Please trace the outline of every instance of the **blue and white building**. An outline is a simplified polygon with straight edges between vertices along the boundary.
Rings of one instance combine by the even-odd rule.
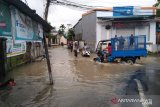
[[[76,36],[75,39],[78,40],[82,40],[88,43],[88,44],[91,48],[94,51],[98,42],[101,40],[108,39],[109,39],[116,36],[114,35],[121,36],[130,36],[131,34],[136,35],[146,35],[147,39],[147,49],[150,51],[155,51],[157,50],[156,43],[156,20],[155,22],[156,8],[154,7],[139,7],[129,6],[126,6],[122,7],[117,7],[101,9],[95,9],[88,12],[82,15],[82,17],[74,27],[75,32]]]

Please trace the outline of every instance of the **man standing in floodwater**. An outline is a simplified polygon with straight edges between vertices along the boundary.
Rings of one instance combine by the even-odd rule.
[[[74,55],[76,58],[78,55],[78,43],[76,41],[73,43],[73,47]]]
[[[73,50],[73,42],[71,41],[69,45],[70,45],[70,49],[72,53]]]

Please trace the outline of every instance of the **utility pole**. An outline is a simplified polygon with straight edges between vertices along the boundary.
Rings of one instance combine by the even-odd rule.
[[[50,60],[49,56],[48,49],[45,36],[44,34],[43,37],[45,51],[47,62],[48,70],[49,76],[50,84],[53,85],[53,81],[52,72]]]
[[[45,51],[47,62],[48,70],[50,82],[50,85],[53,85],[53,81],[52,72],[50,61],[48,50],[47,44],[46,41],[46,35],[43,35],[43,38]],[[51,0],[45,0],[47,1],[44,15],[45,20],[47,21],[48,13]]]
[[[44,15],[44,19],[47,21],[49,9],[51,2],[51,0],[46,0],[46,5]]]

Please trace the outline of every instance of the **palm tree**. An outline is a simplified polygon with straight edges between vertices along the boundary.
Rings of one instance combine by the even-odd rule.
[[[64,24],[60,24],[62,25],[59,27],[58,33],[59,35],[64,36],[65,28],[66,28]]]
[[[62,29],[64,31],[66,27],[65,26],[64,24],[61,24],[60,29]]]
[[[75,35],[75,33],[73,28],[70,28],[68,31],[67,39],[70,40],[72,40],[73,42]]]

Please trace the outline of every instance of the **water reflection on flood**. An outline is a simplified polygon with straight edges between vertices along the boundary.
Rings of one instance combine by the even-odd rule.
[[[101,64],[93,62],[92,59],[94,57],[88,58],[84,58],[80,56],[77,58],[74,57],[72,53],[63,47],[55,48],[50,50],[51,61],[53,73],[54,85],[52,86],[48,85],[49,81],[48,78],[47,67],[45,61],[41,62],[38,62],[17,68],[12,73],[11,71],[10,76],[14,77],[17,83],[16,87],[12,89],[11,93],[4,98],[1,99],[8,102],[26,107],[108,107],[112,105],[110,101],[114,95],[121,95],[125,94],[125,88],[127,85],[127,81],[129,81],[131,75],[133,75],[135,71],[142,69],[144,70],[146,66],[140,65],[135,65],[113,64]]]

